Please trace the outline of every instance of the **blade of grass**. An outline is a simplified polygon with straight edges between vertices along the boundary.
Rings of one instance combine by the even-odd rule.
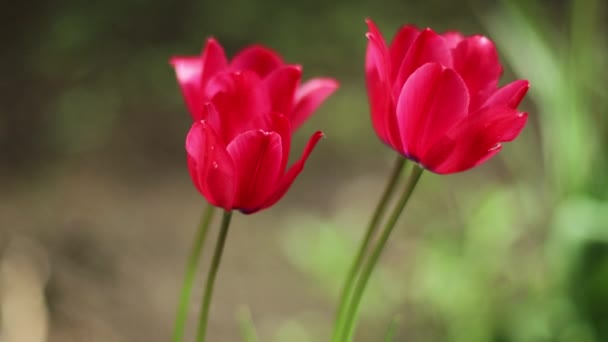
[[[246,306],[240,309],[238,313],[238,319],[241,335],[243,342],[258,342],[259,340],[257,330],[253,321],[251,310]]]

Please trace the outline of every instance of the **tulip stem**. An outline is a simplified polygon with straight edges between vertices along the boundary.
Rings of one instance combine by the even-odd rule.
[[[181,342],[183,339],[187,317],[189,304],[195,277],[199,265],[199,261],[207,234],[209,225],[213,218],[215,209],[212,205],[207,205],[201,218],[198,228],[190,253],[187,263],[180,296],[179,304],[174,327],[173,342]]]
[[[196,342],[204,342],[207,328],[210,306],[213,293],[214,284],[219,267],[232,215],[232,211],[225,211],[223,215],[220,231],[216,244],[205,286],[198,327]]]
[[[332,341],[337,342],[341,342],[341,338],[344,333],[346,313],[354,287],[356,278],[361,267],[365,255],[376,232],[381,219],[385,212],[388,203],[393,194],[401,175],[406,162],[405,158],[398,156],[388,182],[385,188],[381,198],[376,208],[373,216],[367,228],[365,236],[359,248],[356,256],[351,265],[342,289],[334,330]]]
[[[414,165],[405,187],[405,189],[389,218],[389,219],[372,251],[370,256],[364,265],[353,293],[352,299],[346,315],[345,326],[345,341],[351,341],[354,334],[354,330],[359,307],[364,291],[372,273],[396,224],[399,218],[410,198],[419,180],[423,170],[420,166]]]

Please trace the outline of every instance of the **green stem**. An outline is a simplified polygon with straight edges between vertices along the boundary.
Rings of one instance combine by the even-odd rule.
[[[205,339],[208,321],[210,305],[213,293],[214,284],[219,267],[231,219],[232,215],[232,211],[225,211],[223,217],[219,234],[212,259],[208,277],[206,282],[205,287],[198,328],[196,341],[201,342],[205,341]]]
[[[402,173],[406,160],[405,158],[398,156],[388,182],[385,188],[381,198],[376,208],[373,216],[367,228],[365,236],[359,248],[353,263],[351,265],[345,282],[342,290],[338,308],[332,341],[339,342],[344,332],[345,315],[355,283],[356,277],[359,271],[365,255],[378,227],[378,225],[386,209],[388,203],[393,194]]]
[[[212,205],[207,205],[201,218],[194,242],[191,249],[186,268],[182,287],[180,297],[178,309],[175,322],[173,337],[173,342],[181,342],[183,339],[187,317],[188,309],[194,281],[200,258],[208,230],[209,225],[214,215],[215,209]]]
[[[422,173],[423,169],[417,165],[414,165],[404,191],[390,217],[380,236],[379,240],[373,249],[369,258],[363,267],[361,275],[354,290],[351,302],[346,315],[346,324],[345,335],[347,338],[343,341],[351,341],[354,333],[354,329],[357,317],[359,307],[363,294],[372,272],[376,265],[392,231],[394,228],[403,210],[408,202],[419,179]]]

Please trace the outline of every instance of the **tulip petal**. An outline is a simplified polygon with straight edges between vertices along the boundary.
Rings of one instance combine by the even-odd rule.
[[[256,73],[260,78],[264,78],[276,69],[283,65],[284,63],[280,56],[275,51],[259,45],[252,45],[240,51],[233,59],[230,66],[231,70],[238,71],[248,70]]]
[[[393,95],[396,100],[402,90],[403,85],[413,72],[426,63],[437,63],[445,67],[451,67],[452,63],[452,55],[444,38],[436,33],[432,30],[427,28],[420,33],[409,49],[405,58],[400,65],[393,66],[399,69],[393,87]]]
[[[468,95],[464,82],[454,70],[444,68],[436,63],[428,63],[417,70],[410,76],[404,85],[398,100],[396,112],[399,127],[403,141],[403,148],[402,153],[413,159],[425,163],[421,159],[427,150],[431,146],[452,127],[466,116],[468,105]]]
[[[240,133],[247,130],[258,128],[261,121],[264,115],[270,112],[270,100],[267,92],[258,76],[254,72],[248,71],[241,72],[231,72],[221,73],[212,79],[208,86],[209,90],[215,93],[211,101],[212,101],[220,116],[212,123],[224,141],[227,142],[231,141]]]
[[[464,37],[461,33],[454,31],[449,31],[442,34],[442,37],[445,39],[446,43],[450,49],[452,49],[456,48],[459,43],[464,39]]]
[[[396,35],[394,37],[390,45],[391,74],[391,81],[395,81],[399,68],[403,61],[408,51],[420,33],[420,30],[416,27],[412,25],[405,25],[400,28]]]
[[[281,138],[283,156],[282,157],[282,162],[280,166],[281,173],[285,170],[289,157],[290,150],[291,144],[291,139],[292,131],[291,124],[289,120],[284,114],[273,112],[266,116],[265,117],[265,121],[263,125],[263,130],[271,132],[276,132]]]
[[[266,199],[262,206],[258,210],[270,207],[280,200],[286,193],[293,183],[295,179],[302,171],[308,158],[320,139],[324,136],[322,132],[318,131],[313,134],[308,142],[300,159],[290,167],[280,180],[274,192],[270,197]]]
[[[200,120],[198,114],[202,108],[204,100],[201,95],[201,83],[202,61],[200,57],[174,57],[169,61],[174,68],[180,88],[188,109],[193,119]]]
[[[287,65],[274,70],[263,81],[267,87],[271,98],[271,109],[272,111],[286,114],[292,111],[294,97],[300,81],[302,73],[302,69],[300,66],[292,65]]]
[[[391,95],[391,84],[389,78],[389,59],[384,41],[381,35],[371,20],[367,20],[371,31],[367,34],[368,42],[365,68],[366,76],[366,84],[368,92],[372,122],[374,128],[377,134],[384,143],[392,147],[401,146],[401,140],[394,113],[393,102]]]
[[[471,98],[470,111],[475,111],[484,103],[489,96],[496,88],[500,77],[502,73],[502,67],[499,61],[498,54],[494,45],[489,39],[483,36],[477,35],[463,39],[453,51],[454,64],[454,68],[461,76],[465,82],[469,91]]]
[[[248,212],[253,209],[258,208],[265,199],[272,194],[283,171],[280,167],[282,163],[283,155],[281,137],[277,132],[268,132],[261,130],[251,130],[240,134],[227,146],[227,150],[235,164],[238,182],[234,204],[234,208]]]
[[[199,121],[194,123],[187,136],[186,141],[186,148],[188,160],[188,166],[193,182],[199,191],[211,204],[222,208],[228,210],[232,209],[235,192],[236,181],[234,164],[232,159],[228,153],[225,146],[212,127],[204,121]]]
[[[488,108],[479,113],[467,117],[452,129],[430,149],[425,158],[425,167],[436,173],[445,174],[464,171],[479,165],[488,160],[502,148],[501,142],[510,141],[517,137],[527,122],[527,114],[518,112],[511,108],[504,106]]]
[[[297,130],[327,98],[337,90],[339,86],[338,82],[336,80],[329,78],[316,78],[308,81],[301,85],[295,92],[294,107],[289,117],[293,131]]]
[[[203,103],[209,98],[204,95],[204,89],[209,79],[227,66],[227,61],[222,47],[213,39],[209,39],[206,44],[201,56],[189,57],[181,57],[177,56],[170,59],[170,64],[173,66],[188,109],[195,121],[200,119]]]
[[[366,64],[374,64],[383,80],[386,77],[387,82],[391,72],[390,56],[388,48],[383,36],[379,29],[371,19],[366,19],[366,23],[368,26],[368,32],[366,36],[371,44],[373,41],[374,49],[370,52],[370,45],[368,42],[368,52],[366,58]]]
[[[203,106],[202,116],[202,120],[206,121],[205,122],[213,127],[221,127],[221,117],[215,106],[212,102],[206,102]]]
[[[214,75],[223,70],[228,67],[228,62],[224,51],[222,47],[214,38],[208,39],[201,58],[203,68],[201,77],[201,81],[204,86]]]
[[[510,142],[517,138],[525,126],[527,122],[528,117],[528,113],[524,112],[516,112],[515,115],[509,114],[507,116],[496,118],[494,122],[487,127],[488,132],[494,132],[493,138],[501,142]]]
[[[527,92],[529,88],[529,82],[526,80],[517,80],[499,89],[484,103],[483,107],[498,106],[503,106],[505,105],[511,108],[516,109],[519,104]]]

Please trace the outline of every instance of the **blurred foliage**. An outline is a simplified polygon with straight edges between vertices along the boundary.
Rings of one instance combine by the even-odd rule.
[[[365,17],[373,17],[388,38],[403,23],[489,35],[496,42],[507,69],[504,81],[527,77],[532,86],[526,106],[531,120],[523,135],[486,166],[461,175],[445,177],[425,175],[380,268],[376,271],[363,304],[361,340],[377,341],[384,337],[395,315],[400,317],[393,341],[558,341],[593,342],[608,341],[608,94],[603,86],[608,83],[607,6],[603,0],[538,1],[516,0],[463,2],[439,0],[413,1],[320,1],[235,0],[217,1],[108,1],[96,3],[68,0],[57,3],[36,0],[3,6],[0,20],[11,29],[0,31],[4,46],[0,59],[5,68],[0,85],[0,173],[9,180],[33,173],[43,175],[53,166],[78,165],[94,159],[101,169],[119,173],[129,170],[144,178],[169,168],[184,169],[183,137],[190,122],[167,61],[170,55],[198,53],[205,37],[215,35],[231,55],[248,43],[261,42],[281,52],[287,61],[304,64],[305,77],[327,74],[342,81],[341,89],[303,129],[302,138],[319,127],[330,137],[317,152],[317,162],[307,164],[307,173],[314,173],[318,184],[332,185],[332,180],[365,171],[381,172],[388,150],[378,142],[370,126],[363,77]],[[284,256],[311,279],[311,285],[325,301],[334,302],[368,214],[382,184],[364,194],[361,204],[347,195],[327,217],[293,216],[278,238]],[[333,313],[309,312],[286,318],[272,334],[259,340],[304,342],[323,340],[328,334]]]
[[[394,239],[393,244],[415,245],[415,263],[408,272],[409,277],[399,276],[398,270],[376,270],[376,286],[370,286],[365,306],[368,316],[389,318],[391,314],[400,313],[417,322],[402,330],[397,340],[492,341],[608,341],[608,153],[608,99],[601,85],[607,81],[606,4],[595,0],[571,1],[552,19],[547,3],[506,0],[492,12],[476,11],[516,77],[529,79],[532,85],[529,98],[530,126],[520,140],[518,149],[512,161],[508,151],[502,160],[510,177],[506,185],[484,180],[484,187],[461,186],[469,193],[465,199],[458,199],[461,222],[455,221],[447,215],[425,224],[425,228],[440,225],[443,229],[431,228],[416,236]],[[357,241],[337,227],[329,230],[322,222],[287,238],[286,245],[295,264],[334,291],[339,288],[334,281],[343,277]],[[388,293],[379,283],[394,285],[394,281],[407,293],[405,298],[381,296]],[[449,227],[455,225],[462,233],[454,235]],[[417,331],[434,330],[435,334],[420,335]],[[329,225],[340,226],[344,220],[336,219]],[[432,179],[434,183],[445,184],[451,181]],[[373,339],[360,328],[360,335]]]

